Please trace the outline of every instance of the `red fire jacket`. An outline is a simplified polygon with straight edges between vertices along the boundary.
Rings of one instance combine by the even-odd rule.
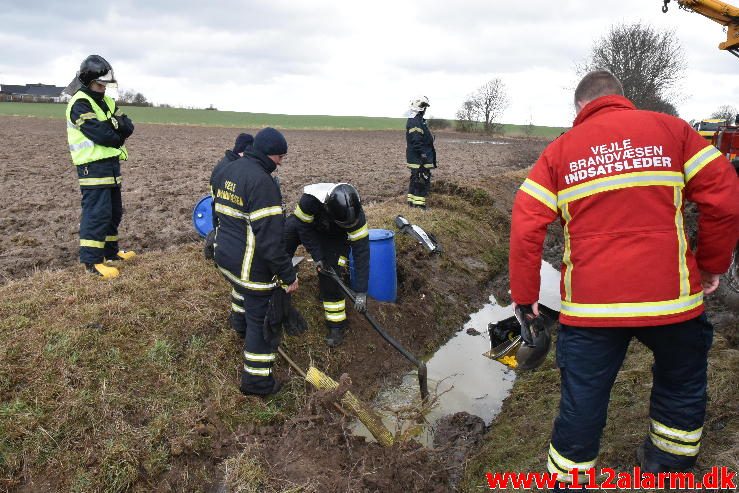
[[[739,182],[735,171],[717,149],[710,145],[683,120],[660,113],[637,110],[628,99],[618,96],[605,96],[590,102],[578,115],[571,130],[553,142],[545,149],[516,195],[512,219],[509,266],[512,299],[519,304],[530,304],[538,300],[542,246],[548,224],[559,216],[564,229],[564,252],[560,286],[562,301],[560,321],[567,325],[601,327],[665,325],[691,319],[703,312],[703,295],[699,269],[711,273],[723,273],[728,269],[732,252],[739,236]],[[699,210],[698,246],[694,256],[684,229],[683,212],[685,200],[697,203]]]

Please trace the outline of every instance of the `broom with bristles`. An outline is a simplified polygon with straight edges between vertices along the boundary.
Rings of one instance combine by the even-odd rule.
[[[389,447],[393,445],[394,440],[393,436],[384,425],[378,415],[369,407],[360,400],[350,391],[346,391],[341,398],[341,403],[353,412],[382,446]],[[285,361],[311,384],[317,389],[331,391],[339,388],[339,383],[323,373],[315,367],[309,367],[307,373],[303,372],[287,355],[282,348],[278,348],[278,352]],[[334,404],[341,412],[345,411],[335,403]]]

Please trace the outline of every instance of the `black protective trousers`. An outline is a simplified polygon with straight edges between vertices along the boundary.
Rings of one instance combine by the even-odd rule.
[[[323,306],[326,324],[329,329],[334,328],[344,329],[346,325],[346,303],[343,291],[333,280],[323,275],[318,275],[320,296]],[[318,238],[322,252],[324,264],[332,267],[341,277],[348,265],[349,244],[346,237],[327,235],[319,233]],[[285,233],[286,249],[289,255],[293,256],[298,246],[303,243],[300,237],[300,220],[291,215],[286,222]]]
[[[272,392],[274,386],[273,367],[277,352],[277,346],[273,346],[265,340],[263,330],[264,322],[270,298],[270,293],[255,295],[241,288],[234,287],[235,291],[243,297],[244,316],[245,326],[243,353],[243,365],[240,383],[240,389],[243,393],[260,394],[268,394]]]
[[[548,461],[548,470],[564,475],[576,467],[580,470],[593,468],[599,451],[601,434],[605,425],[611,390],[632,338],[636,338],[652,351],[654,358],[652,387],[649,412],[649,426],[644,425],[646,436],[644,444],[647,458],[650,462],[660,464],[671,470],[686,470],[694,465],[700,446],[707,399],[707,355],[712,343],[713,329],[705,314],[681,323],[660,326],[625,328],[590,328],[562,325],[557,338],[557,361],[561,377],[561,396],[559,414],[555,421]]]
[[[118,241],[118,230],[123,214],[121,191],[121,187],[110,187],[106,188],[85,188],[81,189],[82,198],[81,202],[82,210],[80,224],[80,263],[95,264],[102,263],[105,258],[114,259],[119,250]]]
[[[407,199],[408,205],[412,207],[426,208],[426,199],[430,191],[431,177],[431,169],[417,168],[419,169],[411,169],[411,174],[409,184]]]

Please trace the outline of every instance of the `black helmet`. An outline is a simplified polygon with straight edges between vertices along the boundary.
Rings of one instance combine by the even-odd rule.
[[[91,82],[96,81],[103,84],[112,83],[116,83],[112,67],[104,58],[98,55],[90,55],[81,63],[78,75],[79,80],[84,86],[88,86]]]
[[[551,331],[554,324],[555,320],[543,313],[540,305],[540,314],[534,318],[526,321],[527,329],[522,326],[522,330],[528,330],[532,339],[531,344],[524,342],[519,347],[516,355],[517,367],[520,370],[532,370],[539,367],[543,363],[547,356],[551,346]]]
[[[339,226],[343,228],[350,228],[354,226],[358,223],[362,209],[359,195],[356,189],[351,185],[344,183],[340,183],[333,187],[326,202],[326,207],[334,222]]]

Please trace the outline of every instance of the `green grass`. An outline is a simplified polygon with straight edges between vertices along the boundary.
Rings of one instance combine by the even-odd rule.
[[[358,116],[294,115],[254,113],[197,109],[159,108],[145,107],[125,107],[124,111],[137,123],[173,124],[256,128],[270,126],[285,129],[341,129],[364,130],[394,130],[405,127],[405,119],[401,118],[368,117]],[[46,103],[20,103],[2,102],[0,106],[0,115],[29,116],[47,118],[63,118],[65,113],[65,105]]]
[[[291,115],[191,109],[136,107],[126,106],[125,111],[135,123],[143,123],[257,128],[269,126],[284,129],[309,129],[322,130],[335,129],[358,130],[395,130],[404,128],[405,118],[372,117],[358,116],[300,115]],[[13,116],[28,116],[44,118],[64,118],[66,105],[62,104],[0,102],[0,115]],[[526,136],[552,138],[557,136],[565,129],[557,127],[547,127],[507,124],[503,124],[503,134],[507,136]]]

